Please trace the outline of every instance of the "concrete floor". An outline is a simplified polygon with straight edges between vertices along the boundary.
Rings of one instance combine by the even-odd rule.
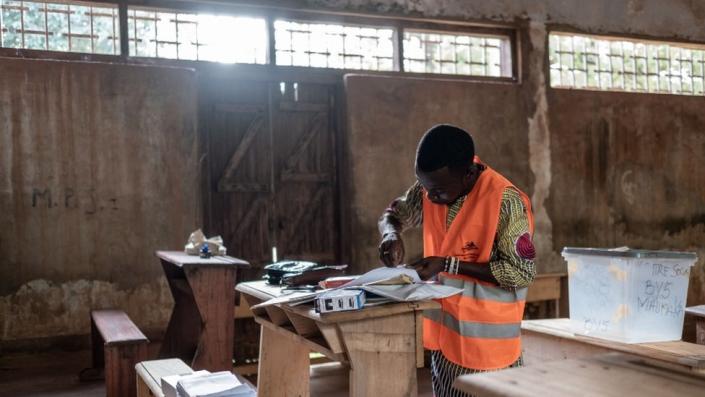
[[[82,383],[78,381],[77,374],[90,363],[90,351],[78,351],[76,352],[51,352],[36,354],[11,354],[0,356],[0,395],[8,397],[65,397],[74,396],[101,397],[105,395],[105,389],[104,382],[98,382]],[[312,365],[311,374],[311,396],[342,397],[347,396],[348,379],[346,369],[335,363]],[[419,397],[432,397],[429,369],[420,369],[418,373],[419,381]]]

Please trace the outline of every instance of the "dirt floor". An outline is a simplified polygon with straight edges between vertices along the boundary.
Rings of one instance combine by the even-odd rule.
[[[81,369],[88,367],[90,363],[90,352],[86,350],[73,352],[48,352],[35,354],[17,353],[0,356],[0,395],[8,397],[63,397],[74,396],[101,397],[105,395],[105,387],[102,381],[83,383],[79,382],[77,375]],[[348,382],[346,369],[335,363],[312,365],[311,374],[311,396],[342,397],[347,395]],[[419,397],[432,397],[429,369],[420,369],[418,373],[419,381]]]

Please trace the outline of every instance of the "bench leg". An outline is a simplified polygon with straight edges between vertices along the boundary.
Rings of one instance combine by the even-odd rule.
[[[106,362],[105,367],[106,397],[136,397],[136,375],[135,366],[137,362],[144,361],[147,357],[147,343],[138,343],[140,344],[116,345],[105,345],[105,352]]]
[[[100,334],[92,318],[91,321],[91,340],[92,362],[92,369],[103,369],[105,364],[104,359],[104,349],[103,345],[104,343]]]

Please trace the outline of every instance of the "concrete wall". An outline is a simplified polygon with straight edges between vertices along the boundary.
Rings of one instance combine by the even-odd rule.
[[[196,149],[196,94],[194,72],[189,70],[117,65],[0,59],[0,275],[0,339],[7,348],[13,340],[88,333],[90,308],[121,307],[144,329],[162,328],[167,320],[172,302],[158,262],[151,252],[158,248],[179,248],[197,223],[198,199]]]
[[[377,265],[375,223],[387,203],[413,182],[413,159],[415,146],[422,132],[437,122],[452,122],[469,129],[477,139],[479,155],[530,194],[536,217],[537,264],[540,272],[564,270],[560,250],[567,245],[606,247],[626,245],[637,248],[698,251],[701,259],[692,272],[688,304],[705,303],[705,230],[703,178],[705,143],[705,98],[668,95],[623,94],[560,90],[547,88],[547,34],[552,29],[571,29],[594,33],[624,34],[705,42],[705,3],[696,1],[530,1],[309,1],[303,3],[335,9],[408,16],[508,23],[518,28],[522,50],[522,83],[511,86],[476,82],[469,83],[377,77],[349,77],[346,82],[348,108],[350,185],[352,202],[353,263],[362,269]],[[422,255],[417,231],[406,237],[409,258]],[[385,170],[381,175],[373,175],[373,170]]]

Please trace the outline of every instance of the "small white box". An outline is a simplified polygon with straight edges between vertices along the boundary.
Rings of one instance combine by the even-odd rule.
[[[689,252],[654,251],[622,249],[614,250],[565,247],[562,254],[568,265],[570,312],[571,326],[574,333],[628,343],[642,343],[681,340],[690,271],[697,259],[695,253]]]
[[[316,298],[316,311],[320,313],[324,313],[340,311],[357,310],[365,306],[365,293],[363,290],[355,289],[336,289],[322,294]]]

